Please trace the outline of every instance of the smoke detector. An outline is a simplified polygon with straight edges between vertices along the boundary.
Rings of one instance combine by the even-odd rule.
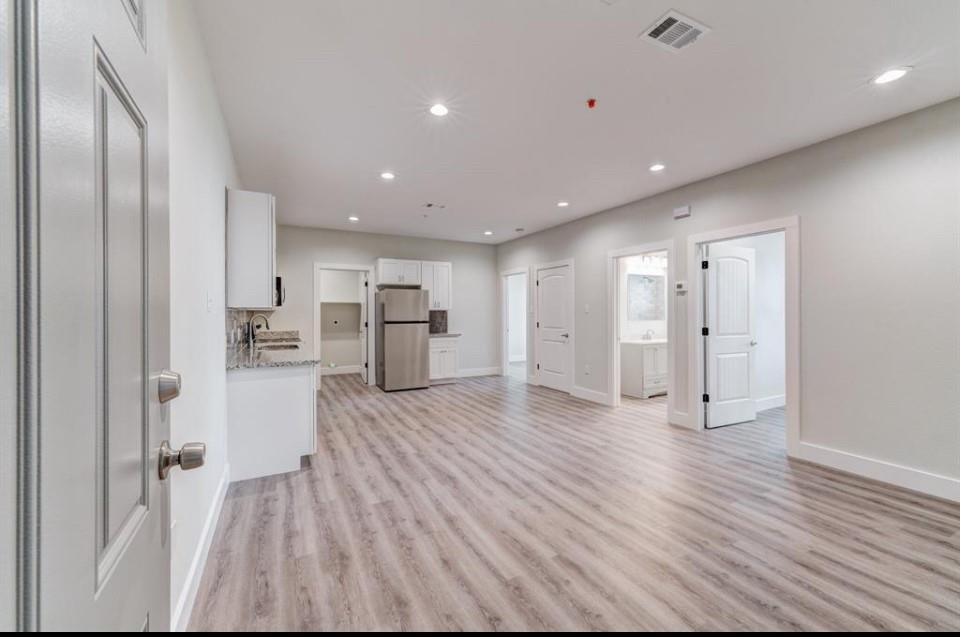
[[[676,52],[696,42],[700,36],[710,32],[710,28],[675,11],[671,10],[657,21],[642,34],[646,39],[663,48]]]

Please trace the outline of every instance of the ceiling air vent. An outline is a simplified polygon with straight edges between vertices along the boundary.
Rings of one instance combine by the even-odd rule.
[[[709,28],[675,11],[671,11],[655,22],[643,35],[657,45],[675,52],[680,50],[694,43],[702,35],[709,32]]]

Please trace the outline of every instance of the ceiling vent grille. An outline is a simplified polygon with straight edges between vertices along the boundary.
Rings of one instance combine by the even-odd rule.
[[[675,11],[670,11],[654,23],[643,35],[654,43],[669,50],[676,52],[696,42],[700,36],[710,32],[709,28]]]

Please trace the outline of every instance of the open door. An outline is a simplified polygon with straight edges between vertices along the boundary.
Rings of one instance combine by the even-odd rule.
[[[361,299],[360,330],[361,366],[360,372],[362,379],[366,385],[369,381],[369,350],[368,346],[369,324],[368,296],[369,276],[369,272],[361,272],[359,279],[359,298]]]
[[[38,157],[35,164],[21,169],[21,179],[37,185],[37,201],[25,200],[23,212],[42,240],[29,257],[37,262],[24,297],[35,298],[42,311],[27,320],[43,349],[26,349],[25,378],[36,402],[23,420],[30,478],[23,485],[32,510],[22,517],[21,623],[24,630],[65,631],[166,631],[170,629],[170,532],[168,470],[177,463],[183,468],[202,465],[202,444],[176,452],[169,449],[169,407],[163,404],[179,394],[179,376],[165,370],[170,364],[170,331],[166,3],[140,0],[49,0],[18,3],[19,57],[36,72],[20,75],[25,93],[36,95],[35,110],[21,104],[28,132],[18,142],[26,154]]]
[[[755,293],[756,265],[755,249],[715,244],[707,247],[706,270],[705,346],[706,428],[713,428],[755,420],[756,406],[753,397],[755,371],[756,321]]]

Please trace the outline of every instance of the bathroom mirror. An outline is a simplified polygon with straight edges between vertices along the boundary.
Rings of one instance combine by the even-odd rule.
[[[660,321],[666,319],[666,298],[665,275],[629,274],[627,279],[629,306],[628,311],[628,317],[630,321]]]

